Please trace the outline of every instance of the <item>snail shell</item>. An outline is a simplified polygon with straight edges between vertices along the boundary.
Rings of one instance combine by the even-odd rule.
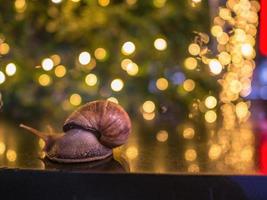
[[[75,111],[68,117],[63,126],[63,133],[49,135],[38,131],[30,127],[23,125],[20,126],[43,138],[46,144],[44,149],[48,158],[55,161],[64,163],[85,162],[103,159],[111,155],[112,155],[112,148],[119,146],[125,143],[131,130],[131,123],[128,115],[121,106],[109,101],[100,100],[96,101],[90,102],[82,106]]]

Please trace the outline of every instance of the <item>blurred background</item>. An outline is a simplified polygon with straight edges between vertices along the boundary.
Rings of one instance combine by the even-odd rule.
[[[124,158],[130,172],[146,172],[169,173],[185,172],[196,173],[200,172],[213,173],[253,173],[264,172],[267,168],[267,157],[263,156],[267,149],[263,133],[267,131],[265,103],[267,96],[267,46],[265,37],[267,36],[267,20],[263,13],[266,6],[264,1],[248,0],[185,0],[181,1],[169,0],[52,0],[48,1],[26,0],[5,1],[0,0],[0,89],[2,104],[0,115],[0,162],[2,166],[15,167],[46,168],[45,164],[39,159],[44,142],[19,129],[18,124],[22,122],[43,130],[49,124],[61,131],[65,118],[78,107],[87,102],[99,99],[107,99],[123,106],[130,115],[133,125],[133,131],[128,143],[122,147],[114,150],[116,159]]]

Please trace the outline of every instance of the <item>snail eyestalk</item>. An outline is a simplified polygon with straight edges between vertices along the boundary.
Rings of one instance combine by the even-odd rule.
[[[37,130],[31,127],[27,126],[23,124],[20,124],[20,127],[25,129],[32,133],[33,134],[39,137],[45,141],[47,141],[48,137],[45,133]]]

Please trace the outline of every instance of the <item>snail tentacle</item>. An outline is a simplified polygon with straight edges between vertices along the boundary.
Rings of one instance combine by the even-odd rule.
[[[25,129],[32,133],[33,134],[39,137],[45,141],[49,140],[48,139],[48,135],[46,133],[39,131],[38,130],[28,126],[24,125],[25,124],[20,124],[20,127]]]

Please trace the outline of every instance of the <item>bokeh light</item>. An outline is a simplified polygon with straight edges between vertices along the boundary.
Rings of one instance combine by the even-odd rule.
[[[69,99],[70,103],[74,106],[79,106],[81,104],[82,100],[81,96],[79,94],[75,93],[71,95]]]
[[[145,113],[142,113],[143,118],[148,121],[150,121],[154,119],[155,117],[155,112],[149,113],[143,112]]]
[[[183,137],[186,139],[192,139],[193,138],[195,134],[195,130],[191,127],[186,127],[185,129],[184,127],[183,133]]]
[[[134,146],[129,146],[126,150],[126,154],[127,158],[131,160],[136,158],[138,155],[138,149]]]
[[[9,149],[8,151],[7,149],[6,157],[8,161],[12,162],[16,161],[17,157],[17,153],[13,150]]]
[[[6,79],[5,75],[1,70],[0,72],[0,84],[4,83]]]
[[[97,48],[94,53],[96,59],[101,60],[105,60],[107,56],[107,51],[103,48]]]
[[[113,97],[109,97],[107,100],[117,104],[119,104],[119,102],[117,98]]]
[[[5,150],[6,150],[6,146],[5,143],[1,142],[0,143],[0,155],[4,154]]]
[[[209,63],[209,67],[211,72],[216,75],[220,74],[223,68],[220,62],[216,59],[212,59]]]
[[[216,144],[212,144],[209,150],[208,155],[211,160],[217,160],[220,156],[222,152],[222,149],[220,145]]]
[[[205,120],[209,123],[214,123],[216,121],[217,117],[217,115],[215,111],[211,110],[210,110],[206,112],[205,115]]]
[[[217,103],[217,99],[213,96],[208,96],[205,100],[205,105],[207,108],[212,109],[215,107],[216,107]]]
[[[85,65],[89,64],[89,63],[91,60],[91,56],[89,52],[83,51],[85,52],[81,52],[79,55],[79,60],[80,64]]]
[[[195,43],[193,43],[189,45],[188,50],[191,55],[197,56],[200,52],[200,50],[201,50],[199,45]]]
[[[124,86],[124,84],[122,80],[120,79],[114,79],[111,83],[111,89],[114,91],[119,92]]]
[[[168,132],[165,130],[160,130],[156,135],[156,137],[157,141],[162,142],[166,142],[168,139]]]
[[[98,0],[98,4],[103,7],[105,7],[109,5],[110,1],[111,0]]]
[[[85,82],[88,86],[92,86],[96,85],[96,84],[98,80],[96,75],[92,73],[88,74],[85,78]]]
[[[160,90],[162,91],[167,89],[169,84],[167,79],[163,78],[158,78],[160,79],[157,79],[156,83],[156,87]]]
[[[66,72],[66,70],[65,66],[61,65],[59,65],[55,68],[55,72],[54,70],[56,76],[60,78],[65,76]]]
[[[151,113],[155,111],[155,105],[153,101],[147,100],[149,101],[145,101],[142,106],[144,112],[149,113]]]
[[[52,80],[50,76],[46,74],[41,74],[38,79],[40,85],[43,86],[47,86],[51,84]]]
[[[41,64],[43,69],[46,71],[49,71],[53,69],[54,65],[53,60],[49,58],[45,58],[42,62],[42,64]]]
[[[154,42],[154,46],[157,50],[162,51],[166,49],[167,47],[167,43],[165,39],[161,38],[157,38]]]
[[[189,148],[191,149],[188,149],[186,150],[184,155],[185,159],[185,160],[189,161],[193,161],[196,160],[197,156],[197,153],[195,149]]]
[[[195,86],[195,82],[191,79],[188,79],[184,81],[183,86],[184,90],[188,92],[190,92],[194,90]]]
[[[7,63],[6,69],[6,73],[8,76],[12,76],[15,75],[16,71],[16,65],[13,63],[9,63],[8,65]]]
[[[197,65],[198,64],[196,59],[192,57],[187,57],[189,58],[186,58],[184,62],[184,66],[189,70],[193,70],[196,69]]]
[[[9,45],[7,43],[3,43],[1,44],[0,42],[0,54],[5,55],[9,53],[10,49]]]
[[[127,63],[126,69],[127,73],[131,76],[134,76],[138,74],[139,70],[139,68],[137,64],[133,62],[132,62],[128,64]]]
[[[124,55],[129,55],[133,53],[134,53],[135,49],[135,44],[133,42],[129,41],[127,42],[125,42],[122,46],[121,50]]]

